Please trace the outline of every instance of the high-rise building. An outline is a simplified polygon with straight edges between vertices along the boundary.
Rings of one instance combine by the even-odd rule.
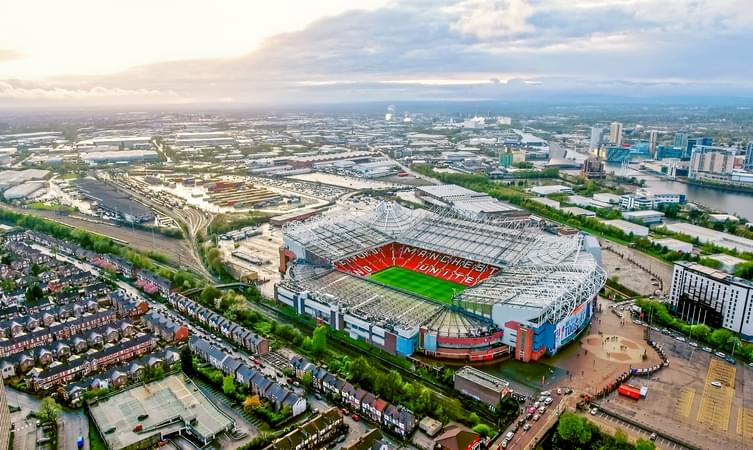
[[[614,122],[610,124],[610,128],[609,143],[619,146],[622,144],[623,124],[619,122]]]
[[[689,157],[693,153],[693,149],[697,146],[713,146],[713,138],[709,137],[687,137],[686,155]]]
[[[688,135],[687,133],[683,133],[679,132],[681,133],[676,133],[674,136],[673,147],[681,148],[682,149],[686,149],[688,145]]]
[[[744,168],[747,170],[753,170],[753,142],[749,142],[747,145],[746,149],[746,153],[744,163]]]
[[[649,130],[648,151],[649,155],[651,158],[655,158],[656,154],[657,143],[658,131],[656,130]]]
[[[590,137],[590,146],[589,151],[592,153],[596,153],[599,148],[601,144],[603,129],[600,127],[592,127]]]
[[[692,179],[712,179],[723,180],[729,177],[733,173],[736,150],[732,148],[719,147],[700,145],[695,145],[691,155],[690,168],[688,177]]]

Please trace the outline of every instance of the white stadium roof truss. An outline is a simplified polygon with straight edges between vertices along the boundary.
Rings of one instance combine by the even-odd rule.
[[[545,321],[558,322],[580,304],[596,295],[606,282],[606,275],[589,252],[582,252],[581,235],[563,236],[549,234],[543,230],[541,221],[527,219],[470,219],[448,209],[426,210],[411,210],[394,203],[383,202],[372,210],[359,212],[345,211],[285,225],[282,231],[287,238],[297,242],[313,254],[333,262],[391,242],[396,242],[492,265],[501,268],[493,276],[457,295],[454,302],[468,311],[490,319],[493,305],[497,304],[530,310],[531,321],[541,323]],[[376,283],[365,281],[366,285],[343,283],[339,286],[318,284],[325,277],[303,277],[308,289],[332,299],[349,308],[388,322],[416,325],[416,319],[423,321],[442,316],[428,304],[410,310],[402,297],[388,294],[389,288],[371,290]],[[350,294],[365,301],[364,289],[379,297],[380,301],[360,306],[346,300]]]

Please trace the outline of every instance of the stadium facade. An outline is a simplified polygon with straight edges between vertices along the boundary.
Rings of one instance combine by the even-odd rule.
[[[597,294],[605,283],[605,272],[599,267],[600,256],[598,246],[581,235],[563,236],[546,232],[541,221],[529,217],[508,219],[470,219],[450,210],[407,209],[396,203],[384,202],[368,210],[339,210],[301,222],[285,224],[283,245],[280,250],[280,270],[287,274],[276,287],[275,297],[277,301],[346,333],[392,353],[408,356],[418,352],[437,358],[470,361],[488,360],[511,353],[521,361],[536,360],[546,354],[553,354],[577,336],[591,322]],[[447,302],[416,289],[410,273],[420,274],[418,284],[429,284],[426,275],[443,281],[439,288],[452,290]],[[374,275],[397,268],[407,276],[405,285],[380,282]]]

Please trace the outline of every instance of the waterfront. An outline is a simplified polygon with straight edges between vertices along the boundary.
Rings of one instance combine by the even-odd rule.
[[[645,187],[655,193],[667,193],[684,194],[688,202],[695,203],[714,210],[734,214],[752,220],[753,216],[753,193],[726,191],[698,185],[692,185],[660,176],[638,171],[634,165],[624,170],[618,165],[607,165],[607,171],[613,171],[619,175],[645,180]]]

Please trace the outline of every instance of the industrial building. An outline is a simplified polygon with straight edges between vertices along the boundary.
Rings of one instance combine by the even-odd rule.
[[[624,211],[621,216],[626,220],[639,222],[645,224],[654,224],[661,223],[665,215],[661,211],[647,210],[640,210],[636,211]]]
[[[114,163],[125,164],[136,162],[159,161],[159,156],[157,152],[149,150],[123,150],[121,151],[98,151],[86,153],[82,153],[80,157],[82,161],[89,165],[108,164]]]
[[[631,234],[635,236],[644,237],[648,236],[649,232],[649,228],[644,226],[639,225],[634,223],[619,219],[613,220],[607,220],[601,221],[608,225],[616,228],[624,232],[625,234],[629,235]]]
[[[488,405],[492,408],[496,408],[499,404],[500,400],[510,393],[509,382],[469,366],[466,366],[455,372],[453,380],[455,389],[465,395],[480,401]]]
[[[8,170],[0,171],[0,191],[3,191],[15,186],[28,182],[33,181],[46,180],[50,175],[50,171],[37,169],[27,169],[23,170]]]
[[[514,216],[522,217],[528,215],[525,211],[510,204],[499,201],[484,193],[479,193],[457,185],[431,185],[416,188],[415,193],[416,197],[431,205],[447,208],[453,208],[466,217],[475,218],[509,217]]]
[[[714,328],[725,328],[737,333],[747,340],[753,341],[753,325],[751,321],[753,313],[753,283],[749,281],[697,263],[687,262],[675,262],[669,297],[669,301],[673,309],[682,320],[693,323],[703,323]]]
[[[21,201],[31,199],[42,195],[47,192],[48,185],[48,181],[31,181],[10,188],[3,192],[3,197],[8,201]]]
[[[113,216],[116,220],[120,220],[131,223],[140,223],[154,220],[154,215],[150,209],[140,203],[133,200],[130,195],[123,192],[108,184],[89,178],[75,180],[73,183],[84,197],[91,202],[93,207]]]

